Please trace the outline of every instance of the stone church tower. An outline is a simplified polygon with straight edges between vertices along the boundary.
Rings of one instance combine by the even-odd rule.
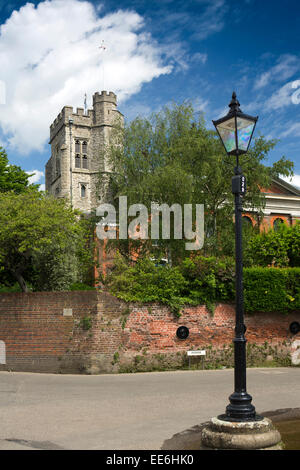
[[[46,191],[57,197],[65,197],[69,199],[73,207],[87,212],[98,205],[97,195],[98,171],[109,172],[109,167],[105,157],[105,148],[109,141],[110,132],[114,124],[119,123],[123,124],[123,116],[117,109],[117,96],[112,92],[102,91],[93,95],[93,108],[85,113],[83,108],[78,108],[74,113],[72,107],[65,106],[50,127],[51,157],[46,165]]]

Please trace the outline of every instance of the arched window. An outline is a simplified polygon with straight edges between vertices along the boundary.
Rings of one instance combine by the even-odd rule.
[[[278,231],[284,222],[283,219],[279,218],[276,218],[273,222],[273,227],[274,231]]]
[[[81,184],[81,196],[83,199],[86,195],[86,186],[83,184]]]
[[[82,146],[82,154],[87,154],[87,142],[85,141],[83,141]]]
[[[82,168],[87,169],[88,167],[88,162],[87,155],[83,155],[82,160]]]
[[[88,169],[88,158],[87,154],[88,150],[88,145],[87,141],[83,141],[77,140],[75,142],[75,168],[79,168]]]
[[[80,168],[81,166],[81,159],[79,154],[76,154],[75,159],[75,168]]]
[[[81,141],[77,140],[75,142],[75,153],[78,154],[76,153],[80,154],[81,151],[80,146],[80,142]]]
[[[253,226],[253,224],[251,218],[247,216],[243,216],[242,219],[243,228],[244,226],[247,230],[247,228],[252,228]]]

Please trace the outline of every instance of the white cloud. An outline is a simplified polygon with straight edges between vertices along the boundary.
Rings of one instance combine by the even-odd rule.
[[[224,27],[224,19],[227,12],[228,8],[224,0],[200,0],[200,3],[207,4],[207,5],[203,13],[197,22],[197,29],[195,33],[194,32],[194,37],[201,40],[205,39],[211,35],[221,31]]]
[[[299,189],[300,189],[300,174],[295,174],[292,178],[283,176],[281,178],[287,182],[291,184]]]
[[[43,172],[39,170],[34,170],[30,171],[26,171],[26,173],[31,175],[28,180],[30,184],[39,183],[40,181],[44,176],[44,172]]]
[[[285,107],[292,104],[294,105],[298,103],[294,98],[298,99],[299,91],[295,85],[300,80],[294,80],[289,82],[274,92],[266,101],[265,106],[267,110],[274,110]]]
[[[261,74],[257,79],[254,85],[254,89],[260,89],[272,83],[286,80],[292,77],[300,68],[300,61],[298,57],[290,54],[284,54],[278,58],[277,64],[269,69],[269,70]]]
[[[201,98],[199,97],[197,97],[194,101],[193,105],[196,112],[206,112],[209,104],[209,101]]]
[[[196,52],[198,53],[195,53],[191,56],[190,61],[192,62],[205,64],[207,60],[207,55],[206,53],[202,53]]]
[[[84,93],[90,97],[96,91],[103,89],[103,59],[104,67],[105,89],[116,92],[120,103],[141,89],[142,84],[171,71],[172,67],[163,63],[160,48],[143,28],[143,18],[135,12],[118,10],[114,13],[101,16],[101,9],[96,9],[90,1],[68,0],[46,0],[35,6],[29,3],[13,13],[0,30],[0,79],[6,83],[6,105],[0,105],[0,125],[7,140],[6,144],[25,154],[33,150],[42,150],[49,134],[49,126],[64,105],[71,105],[83,107]],[[99,47],[103,39],[109,48],[102,55]]]
[[[286,130],[282,132],[279,136],[279,138],[284,138],[288,136],[296,136],[296,137],[300,136],[300,123],[298,122],[294,123],[286,123],[285,127],[287,128]]]
[[[262,88],[262,87],[266,86],[269,82],[271,78],[271,72],[266,72],[262,74],[261,75],[256,81],[254,87],[256,89]]]

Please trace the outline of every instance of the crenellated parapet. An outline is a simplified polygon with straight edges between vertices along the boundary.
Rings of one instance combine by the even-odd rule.
[[[117,105],[117,95],[114,93],[110,91],[110,92],[105,91],[101,91],[101,93],[97,92],[93,95],[93,103],[106,102],[114,104],[116,107]]]
[[[94,112],[93,125],[96,126],[106,126],[110,127],[114,124],[115,113],[117,109],[117,97],[115,93],[111,92],[107,93],[106,91],[102,91],[101,93],[97,92],[93,96],[93,108]]]
[[[88,110],[86,115],[83,108],[77,108],[75,113],[72,106],[65,106],[50,126],[50,143],[59,131],[63,126],[69,126],[69,120],[72,119],[74,125],[80,126],[86,126],[90,127],[92,125],[94,110]]]

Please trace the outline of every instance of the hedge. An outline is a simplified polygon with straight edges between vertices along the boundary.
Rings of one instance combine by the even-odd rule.
[[[270,312],[274,311],[283,312],[300,309],[300,268],[270,268],[257,267],[253,268],[244,268],[244,293],[245,311],[250,313],[253,312],[266,311]]]
[[[107,281],[107,285],[112,293],[118,297],[128,302],[159,302],[169,306],[177,316],[181,308],[186,304],[194,305],[204,304],[213,312],[212,306],[218,302],[234,302],[235,294],[235,283],[234,264],[232,259],[226,259],[220,260],[212,257],[208,258],[199,255],[198,257],[185,259],[179,267],[163,267],[157,266],[149,260],[139,260],[135,266],[129,266],[119,259],[115,270]],[[244,269],[244,293],[245,309],[247,313],[263,311],[271,312],[276,311],[287,313],[288,311],[300,309],[300,268],[275,268],[253,267]]]

